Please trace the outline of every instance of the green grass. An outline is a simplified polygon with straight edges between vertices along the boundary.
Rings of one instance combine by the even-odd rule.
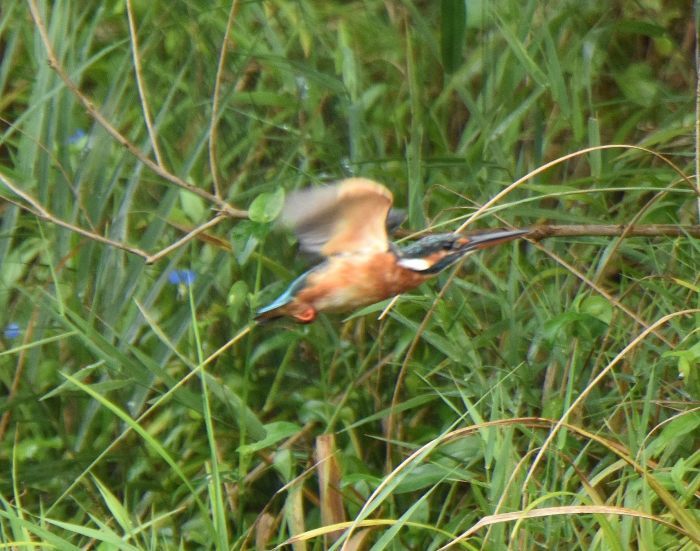
[[[469,0],[464,11],[453,2],[378,1],[350,2],[237,2],[222,70],[217,69],[231,5],[217,2],[44,2],[19,0],[6,0],[0,9],[0,312],[0,526],[0,539],[7,548],[110,549],[354,549],[470,549],[695,549],[700,543],[700,343],[700,249],[697,239],[579,237],[510,244],[471,256],[463,266],[401,298],[379,322],[384,303],[352,316],[323,316],[312,326],[250,325],[251,314],[309,265],[295,254],[292,237],[274,229],[262,207],[251,219],[227,218],[154,263],[54,223],[59,221],[154,254],[215,216],[216,201],[182,190],[178,178],[245,210],[261,195],[359,174],[385,183],[409,214],[409,229],[454,230],[512,182],[566,154],[601,145],[626,144],[652,149],[679,167],[638,149],[599,149],[538,173],[482,213],[470,228],[542,224],[699,224],[696,180],[695,11],[679,0],[601,3]],[[49,64],[41,25],[62,68],[81,93],[83,103]],[[131,144],[128,148],[97,122],[85,99]],[[160,165],[160,174],[140,162],[130,147]],[[137,30],[137,41],[129,33],[129,10]],[[36,215],[40,205],[54,220]]]

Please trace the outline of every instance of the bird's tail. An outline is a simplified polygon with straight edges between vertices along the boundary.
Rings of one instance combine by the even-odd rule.
[[[262,309],[257,311],[254,320],[257,324],[262,325],[281,318],[285,316],[284,312],[280,312],[281,308],[276,308],[271,310]]]

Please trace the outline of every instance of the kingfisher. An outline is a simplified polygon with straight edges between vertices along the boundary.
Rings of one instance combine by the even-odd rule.
[[[507,242],[527,234],[529,230],[493,230],[467,237],[456,233],[445,233],[424,237],[401,249],[388,239],[389,228],[403,217],[392,207],[393,195],[384,185],[365,178],[348,178],[333,184],[294,192],[287,197],[280,216],[281,222],[296,233],[302,251],[320,256],[323,261],[300,276],[273,302],[257,311],[255,320],[260,322],[288,316],[299,323],[306,324],[314,321],[319,312],[340,313],[352,311],[411,290],[455,263],[469,252]]]

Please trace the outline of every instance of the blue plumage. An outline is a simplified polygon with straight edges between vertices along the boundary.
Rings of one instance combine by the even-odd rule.
[[[295,295],[305,286],[308,276],[319,268],[319,265],[298,276],[281,295],[271,303],[257,310],[256,317],[257,318],[265,314],[289,304],[293,300]]]

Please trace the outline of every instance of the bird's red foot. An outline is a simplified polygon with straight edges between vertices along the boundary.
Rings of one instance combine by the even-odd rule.
[[[313,322],[315,320],[317,313],[315,309],[311,306],[307,306],[305,309],[298,313],[295,313],[294,316],[295,320],[299,323],[306,324]]]

